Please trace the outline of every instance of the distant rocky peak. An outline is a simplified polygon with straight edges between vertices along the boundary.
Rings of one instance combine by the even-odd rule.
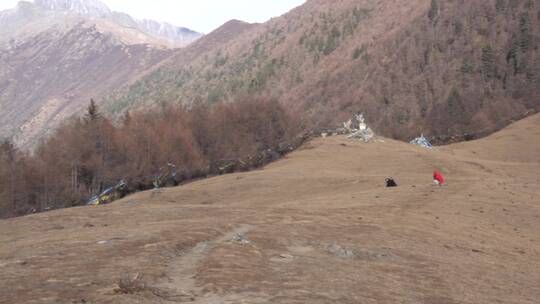
[[[188,40],[194,38],[190,36],[193,36],[199,37],[201,34],[198,33],[187,28],[182,27],[178,27],[174,25],[164,22],[159,22],[152,20],[145,19],[138,21],[139,25],[144,31],[154,35],[157,35],[171,39],[178,39],[179,37],[186,36]]]
[[[109,9],[107,5],[97,0],[34,0],[34,4],[38,7],[45,10],[73,13],[84,17],[95,18],[109,17],[112,13],[110,9]]]
[[[43,30],[56,26],[67,27],[71,26],[80,19],[92,23],[100,24],[100,30],[112,33],[119,36],[128,44],[142,44],[146,43],[170,47],[183,47],[199,38],[201,34],[186,28],[175,26],[167,23],[150,20],[139,20],[125,13],[111,11],[107,5],[98,0],[35,0],[31,2],[27,0],[21,0],[15,8],[0,12],[0,48],[15,37],[24,37],[32,33],[38,33]]]

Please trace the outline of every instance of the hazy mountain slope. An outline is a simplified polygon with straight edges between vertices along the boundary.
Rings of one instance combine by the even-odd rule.
[[[339,137],[316,139],[284,159],[257,171],[220,176],[177,187],[139,193],[107,206],[74,208],[0,221],[0,303],[164,303],[179,302],[202,303],[369,303],[490,304],[494,303],[535,304],[540,296],[540,243],[537,236],[540,226],[540,187],[538,154],[540,134],[529,132],[537,129],[540,116],[536,115],[484,140],[428,150],[392,140],[367,144]],[[431,186],[431,176],[434,169],[441,170],[449,184],[442,188]],[[511,155],[516,147],[522,151],[509,161],[493,160],[482,152]],[[384,187],[384,178],[395,177],[400,187],[389,189]],[[514,139],[516,132],[524,137]],[[476,156],[463,155],[477,151]]]
[[[319,126],[328,126],[345,119],[351,112],[365,111],[369,120],[379,132],[399,138],[408,138],[422,131],[429,135],[438,135],[441,140],[448,140],[451,136],[469,133],[483,135],[501,127],[530,109],[539,109],[540,65],[538,45],[540,38],[539,13],[540,5],[537,1],[501,0],[480,1],[398,0],[394,1],[368,0],[357,1],[347,0],[334,1],[310,0],[304,5],[234,39],[225,46],[206,53],[188,65],[165,66],[141,82],[153,82],[153,89],[160,95],[142,94],[138,97],[138,84],[125,96],[116,97],[123,104],[151,103],[158,99],[189,103],[197,100],[211,103],[234,98],[244,94],[260,94],[278,97]]]
[[[0,68],[0,124],[2,128],[0,137],[16,135],[15,140],[22,145],[35,142],[44,136],[46,132],[63,121],[71,115],[82,110],[88,105],[90,98],[96,98],[115,88],[132,81],[139,75],[171,54],[171,50],[160,49],[147,45],[126,45],[113,36],[100,33],[95,26],[80,24],[65,32],[51,30],[40,34],[27,41],[7,50],[0,50],[0,60],[3,64]]]
[[[29,146],[33,145],[49,131],[74,113],[83,111],[91,98],[98,100],[109,92],[132,82],[153,66],[174,53],[173,49],[167,49],[163,46],[183,46],[197,39],[201,34],[182,28],[149,20],[137,20],[126,14],[111,11],[105,4],[96,0],[38,0],[31,2],[20,1],[15,8],[0,12],[0,88],[0,139],[14,137],[18,144]]]

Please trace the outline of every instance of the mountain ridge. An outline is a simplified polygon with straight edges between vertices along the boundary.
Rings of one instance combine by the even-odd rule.
[[[33,27],[33,32],[49,28],[53,25],[64,23],[63,19],[75,19],[74,24],[84,20],[98,23],[103,22],[111,22],[126,30],[136,31],[140,32],[141,39],[138,43],[146,43],[159,44],[170,47],[181,47],[186,45],[203,35],[184,27],[178,27],[165,22],[159,22],[152,20],[144,19],[140,20],[132,17],[125,13],[117,12],[110,10],[108,6],[102,2],[97,0],[35,0],[34,2],[24,1],[20,1],[14,9],[6,10],[0,13],[0,25],[7,29],[0,31],[0,46],[2,40],[17,38],[16,34],[20,27],[27,27],[33,23],[39,23]],[[26,20],[22,24],[20,20]],[[15,23],[11,27],[10,23]]]

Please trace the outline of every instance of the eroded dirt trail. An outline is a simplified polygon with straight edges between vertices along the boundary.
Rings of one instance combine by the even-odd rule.
[[[206,292],[197,284],[196,278],[198,265],[203,262],[209,252],[213,250],[217,247],[229,242],[235,242],[241,244],[246,244],[250,242],[244,235],[253,228],[248,225],[242,225],[231,230],[222,236],[212,240],[197,243],[194,247],[176,252],[177,256],[170,260],[167,269],[164,280],[156,285],[152,286],[153,294],[167,301],[176,302],[209,303],[223,303],[229,301],[234,301],[241,300],[241,298],[229,296],[227,299],[219,295]]]

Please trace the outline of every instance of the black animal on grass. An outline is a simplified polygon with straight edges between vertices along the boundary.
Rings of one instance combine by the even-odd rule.
[[[386,187],[396,187],[398,186],[394,179],[392,178],[386,178]]]

